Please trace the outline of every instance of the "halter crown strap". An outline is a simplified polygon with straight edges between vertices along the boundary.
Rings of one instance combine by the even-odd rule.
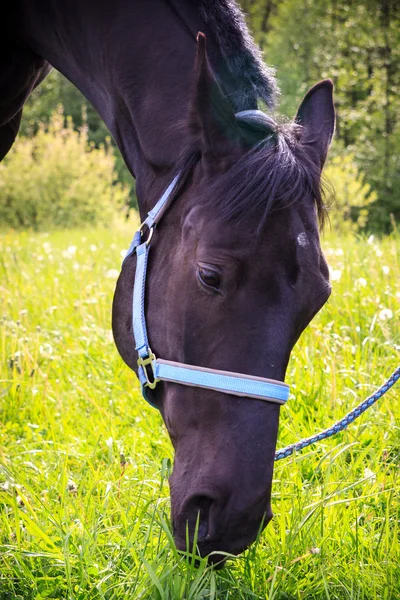
[[[158,223],[163,214],[168,207],[170,201],[173,197],[173,193],[181,177],[181,173],[178,173],[166,189],[152,210],[150,210],[144,223],[149,229]]]

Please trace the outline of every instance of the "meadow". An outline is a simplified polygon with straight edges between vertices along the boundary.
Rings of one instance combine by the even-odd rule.
[[[218,573],[203,560],[196,566],[193,554],[177,554],[170,531],[168,476],[174,454],[159,414],[141,399],[135,375],[123,364],[113,343],[110,325],[112,295],[124,248],[128,246],[134,227],[132,223],[106,229],[52,233],[11,232],[0,235],[1,304],[0,479],[0,600],[39,600],[53,598],[73,600],[160,599],[399,600],[400,592],[399,466],[400,462],[400,384],[343,433],[276,464],[273,488],[273,521],[244,555],[231,560]],[[332,272],[333,296],[300,339],[292,355],[286,375],[292,392],[287,406],[282,408],[278,448],[331,425],[379,386],[400,363],[400,235],[395,232],[383,239],[338,235],[327,233],[322,243]]]

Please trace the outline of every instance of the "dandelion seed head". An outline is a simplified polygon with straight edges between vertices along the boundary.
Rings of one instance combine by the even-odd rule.
[[[361,277],[354,281],[356,289],[363,288],[361,287],[366,287],[367,283],[367,281],[365,278]]]
[[[370,468],[366,467],[364,470],[364,478],[369,478],[373,480],[376,480],[376,473],[371,470]]]
[[[62,252],[62,256],[66,258],[71,258],[76,255],[77,247],[74,245],[72,245]]]
[[[340,281],[342,275],[342,271],[339,269],[334,269],[330,268],[330,279],[333,281]]]
[[[381,321],[385,321],[391,319],[393,316],[393,312],[391,309],[385,308],[386,309],[382,309],[379,313],[379,318]]]

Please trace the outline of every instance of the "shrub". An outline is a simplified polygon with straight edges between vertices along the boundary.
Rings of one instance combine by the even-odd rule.
[[[52,228],[65,228],[108,223],[116,209],[126,203],[130,190],[116,181],[115,162],[111,147],[102,146],[98,148],[88,142],[87,127],[83,125],[78,132],[74,130],[71,119],[67,119],[66,125],[61,108],[52,115],[48,126],[40,126],[36,135],[30,138],[20,137],[12,150],[0,165],[0,225],[16,228],[32,228],[36,230]]]
[[[358,170],[354,158],[350,153],[346,155],[336,156],[331,159],[324,170],[324,177],[335,192],[335,199],[329,208],[329,212],[332,228],[339,232],[358,231],[365,227],[368,221],[368,206],[377,200],[377,196],[376,192],[371,190],[371,186],[364,182],[364,174]]]

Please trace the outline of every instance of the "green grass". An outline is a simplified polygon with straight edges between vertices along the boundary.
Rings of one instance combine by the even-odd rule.
[[[7,233],[0,237],[1,282],[0,519],[0,600],[153,598],[158,599],[313,599],[396,600],[400,599],[399,482],[400,442],[399,416],[400,388],[395,388],[344,433],[276,465],[273,489],[274,519],[252,548],[217,573],[202,560],[197,570],[191,556],[178,555],[171,540],[167,478],[173,453],[159,414],[141,399],[135,377],[119,358],[110,333],[111,300],[122,249],[129,245],[132,225],[107,231],[36,234]],[[286,375],[293,395],[282,413],[279,440],[280,447],[327,427],[380,385],[400,362],[399,304],[400,298],[400,238],[395,234],[381,241],[329,236],[323,244],[335,277],[333,296],[296,345]]]

